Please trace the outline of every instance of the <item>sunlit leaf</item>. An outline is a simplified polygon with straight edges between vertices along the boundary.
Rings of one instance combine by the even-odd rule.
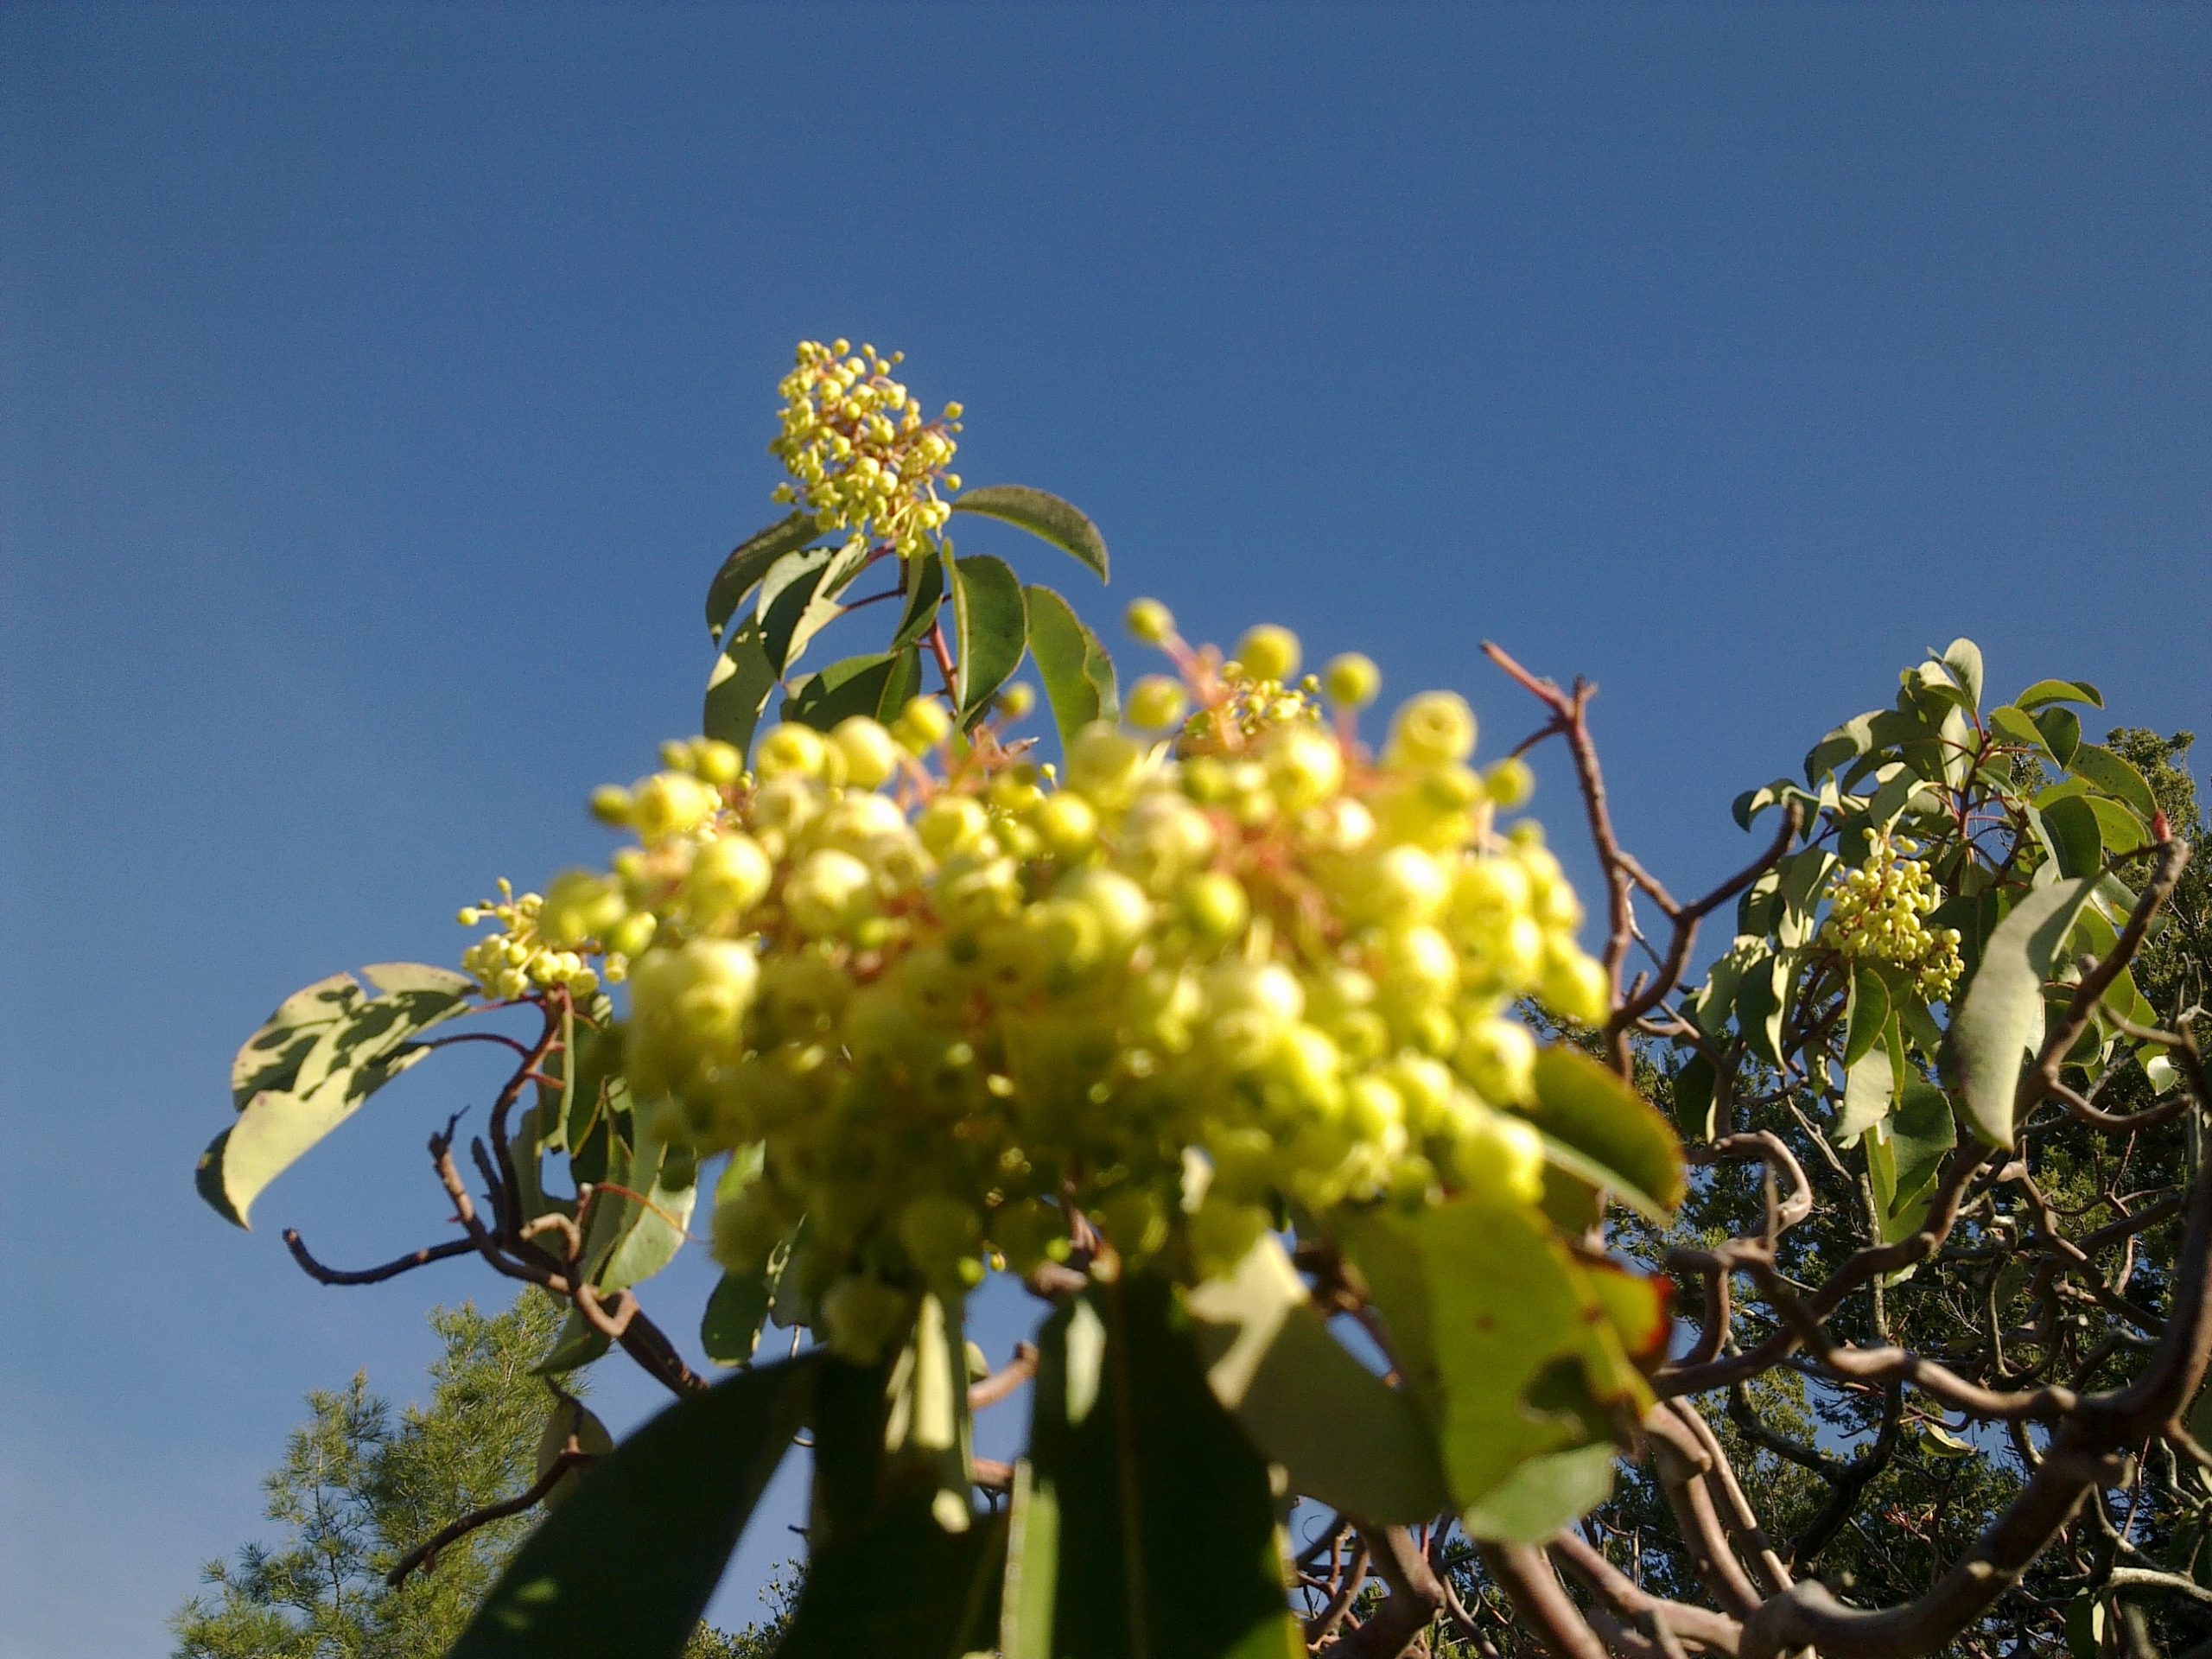
[[[950,503],[955,511],[983,515],[1013,524],[1077,558],[1104,581],[1108,579],[1109,563],[1105,543],[1094,524],[1073,505],[1046,492],[1020,486],[994,486],[969,490]]]
[[[1529,1114],[1539,1130],[1585,1154],[1606,1173],[1606,1184],[1634,1204],[1663,1215],[1680,1204],[1686,1186],[1680,1141],[1664,1116],[1610,1070],[1572,1046],[1555,1044],[1539,1052],[1535,1074],[1536,1103]]]
[[[2093,884],[2085,880],[2073,880],[2032,890],[1996,925],[1952,1021],[1947,1046],[1952,1073],[1959,1082],[1968,1121],[1982,1138],[2000,1147],[2012,1144],[2015,1096],[2025,1058],[2042,1039],[2044,1016],[2042,986]]]
[[[762,530],[734,549],[718,570],[706,598],[706,618],[712,639],[719,645],[730,619],[759,582],[783,555],[802,550],[820,533],[810,514],[797,512]]]
[[[1027,647],[1028,626],[1026,601],[1020,582],[1004,561],[982,556],[954,560],[952,567],[952,591],[957,656],[955,689],[962,718],[976,715],[1018,668]]]
[[[1116,719],[1119,711],[1115,669],[1103,646],[1061,594],[1042,585],[1032,584],[1025,590],[1028,610],[1029,648],[1036,662],[1057,726],[1064,741],[1092,721]]]

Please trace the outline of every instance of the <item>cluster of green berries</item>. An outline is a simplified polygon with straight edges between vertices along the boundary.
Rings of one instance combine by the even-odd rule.
[[[1884,963],[1911,972],[1921,996],[1931,1003],[1946,1000],[1963,973],[1958,929],[1929,927],[1927,919],[1942,902],[1940,888],[1926,864],[1910,855],[1919,851],[1917,843],[1903,836],[1879,840],[1865,865],[1840,872],[1830,883],[1827,895],[1830,909],[1821,936],[1823,943],[1847,958]]]
[[[1180,729],[1166,741],[1103,721],[1074,734],[1060,767],[1035,766],[991,723],[959,734],[940,702],[918,698],[890,728],[855,716],[826,733],[790,723],[766,731],[744,771],[734,751],[705,740],[667,747],[661,772],[594,797],[595,811],[637,833],[608,869],[561,876],[536,914],[542,939],[627,963],[625,1065],[634,1097],[702,1154],[761,1143],[761,1173],[715,1213],[715,1253],[733,1272],[760,1269],[800,1220],[824,1338],[859,1356],[893,1334],[923,1286],[958,1295],[996,1263],[1027,1272],[1093,1228],[1125,1259],[1154,1259],[1195,1280],[1224,1269],[1287,1215],[1322,1225],[1343,1205],[1421,1205],[1461,1192],[1531,1205],[1541,1196],[1542,1141],[1529,1120],[1536,1044],[1511,1007],[1531,995],[1566,1020],[1597,1025],[1611,1011],[1607,976],[1575,943],[1583,911],[1534,823],[1501,830],[1497,813],[1529,792],[1521,762],[1474,770],[1475,717],[1457,696],[1427,693],[1400,707],[1378,752],[1359,742],[1356,712],[1378,689],[1372,664],[1344,658],[1294,696],[1297,641],[1281,629],[1254,630],[1233,661],[1183,645],[1158,606],[1138,606],[1131,620],[1181,671],[1166,690],[1135,688],[1134,724]]]
[[[499,899],[462,908],[456,918],[463,927],[475,928],[487,919],[498,923],[498,930],[474,940],[462,957],[462,965],[490,998],[508,1001],[559,987],[578,998],[589,996],[600,986],[601,973],[586,958],[607,956],[603,945],[594,940],[580,950],[549,944],[543,928],[544,899],[535,892],[516,895],[509,880],[499,880]],[[619,957],[611,959],[609,978],[620,978],[622,963]]]
[[[918,403],[891,373],[904,354],[885,357],[866,344],[855,356],[845,340],[827,344],[805,340],[798,346],[795,369],[779,383],[781,433],[769,446],[791,474],[791,481],[777,487],[776,499],[810,512],[819,531],[849,531],[855,539],[880,541],[905,557],[915,556],[934,542],[951,510],[935,493],[939,483],[957,492],[962,480],[945,470],[955,452],[961,405],[949,404],[939,421],[924,421]]]

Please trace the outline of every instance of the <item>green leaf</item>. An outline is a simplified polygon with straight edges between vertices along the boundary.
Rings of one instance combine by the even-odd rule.
[[[1675,1125],[1679,1135],[1686,1140],[1710,1141],[1720,1133],[1718,1119],[1718,1076],[1713,1063],[1700,1052],[1695,1052],[1673,1074],[1672,1084]]]
[[[1021,585],[1010,567],[996,558],[980,556],[953,561],[951,582],[957,654],[955,690],[962,719],[971,719],[1015,671],[1025,652],[1028,629],[1027,607]]]
[[[2008,704],[1993,709],[1987,716],[1988,728],[2004,741],[2047,753],[2048,748],[2043,731],[2028,714],[2016,706]]]
[[[1956,1127],[1952,1106],[1942,1090],[1916,1078],[1908,1078],[1902,1088],[1897,1109],[1890,1124],[1891,1149],[1895,1159],[1895,1195],[1899,1206],[1919,1202],[1921,1215],[1939,1177],[1943,1159],[1956,1146]]]
[[[2066,1637],[2073,1659],[2102,1659],[2107,1618],[2104,1605],[2092,1593],[2083,1593],[2069,1604],[2065,1616]]]
[[[1839,1144],[1847,1146],[1888,1117],[1896,1102],[1897,1083],[1891,1056],[1885,1044],[1877,1043],[1864,1056],[1847,1068],[1844,1094],[1834,1134]]]
[[[749,619],[732,632],[707,685],[702,718],[703,734],[731,744],[743,753],[749,749],[755,729],[778,679],[763,647],[760,624],[757,619]]]
[[[1604,1310],[1552,1230],[1535,1215],[1517,1208],[1465,1198],[1418,1213],[1402,1224],[1416,1243],[1433,1358],[1433,1397],[1440,1402],[1440,1440],[1450,1487],[1464,1510],[1481,1503],[1525,1462],[1605,1438],[1602,1427],[1592,1421],[1591,1402],[1606,1394],[1635,1390]],[[1382,1285],[1371,1283],[1386,1323],[1395,1335],[1402,1318],[1402,1307],[1381,1299]]]
[[[466,1012],[474,982],[463,975],[419,964],[377,964],[362,974],[382,995],[346,997],[330,979],[294,995],[251,1040],[233,1065],[232,1083],[282,1077],[282,1087],[264,1086],[246,1099],[235,1122],[215,1138],[199,1160],[194,1180],[201,1197],[220,1214],[244,1228],[255,1199],[279,1174],[357,1110],[376,1090],[429,1053],[414,1040],[428,1028]],[[314,1039],[302,1047],[300,1039],[311,1030]],[[286,1007],[295,1023],[284,1024]]]
[[[661,1135],[662,1114],[637,1114],[636,1144],[624,1185],[646,1201],[606,1192],[595,1198],[592,1231],[614,1239],[595,1278],[599,1287],[607,1295],[638,1284],[664,1268],[680,1250],[696,1196],[697,1160],[689,1148],[670,1146]],[[598,1249],[591,1249],[587,1259],[599,1260]]]
[[[1995,927],[1952,1021],[1948,1045],[1951,1071],[1960,1083],[1968,1121],[1982,1138],[2000,1147],[2012,1145],[2014,1101],[2025,1057],[2042,1039],[2044,1017],[2043,983],[2094,884],[2075,879],[2030,891]]]
[[[1847,1072],[1878,1045],[1891,1014],[1891,1002],[1885,981],[1878,971],[1862,963],[1853,969],[1846,1015],[1846,1033],[1843,1059]]]
[[[1471,1536],[1488,1541],[1541,1543],[1610,1498],[1619,1452],[1610,1441],[1601,1441],[1532,1458],[1513,1470],[1481,1498],[1461,1511],[1461,1523]]]
[[[1780,1070],[1782,1065],[1781,1046],[1785,1016],[1789,957],[1763,947],[1742,969],[1735,1001],[1736,1023],[1755,1057]]]
[[[866,542],[855,538],[836,548],[816,549],[785,556],[762,582],[759,616],[764,652],[772,671],[780,679],[802,654],[812,638],[844,611],[836,600],[868,561]]]
[[[2080,742],[2081,727],[2078,717],[2064,708],[2053,707],[2044,709],[2034,716],[2036,724],[2044,739],[2044,746],[2057,764],[2063,767],[2069,763]]]
[[[1118,696],[1114,666],[1104,647],[1061,594],[1046,587],[1033,583],[1025,590],[1029,614],[1029,643],[1063,741],[1095,720],[1113,720],[1118,716]]]
[[[1263,1236],[1233,1273],[1192,1288],[1186,1299],[1195,1339],[1212,1389],[1263,1453],[1287,1470],[1294,1491],[1375,1525],[1417,1524],[1452,1507],[1433,1440],[1415,1401],[1362,1365],[1332,1334],[1275,1236]]]
[[[702,1319],[701,1342],[705,1357],[716,1365],[733,1366],[750,1363],[755,1351],[770,1299],[770,1285],[765,1274],[725,1272],[709,1297]]]
[[[1009,1659],[1301,1659],[1305,1647],[1288,1611],[1282,1548],[1267,1465],[1210,1390],[1185,1319],[1167,1285],[1150,1274],[1126,1272],[1112,1283],[1094,1283],[1055,1313],[1040,1332],[1030,1454],[1018,1474],[1001,1647]]]
[[[1979,647],[1970,639],[1961,638],[1953,641],[1942,654],[1942,664],[1953,681],[1965,695],[1970,709],[1978,709],[1982,697],[1984,681],[1983,659]]]
[[[775,1659],[861,1659],[862,1656],[899,1656],[899,1659],[957,1659],[990,1650],[995,1636],[1007,1553],[1007,1522],[1002,1517],[961,1532],[946,1532],[924,1509],[907,1506],[849,1535],[841,1535],[809,1549],[805,1574],[788,1625],[774,1648]]]
[[[2096,687],[2086,682],[2075,682],[2059,679],[2045,679],[2036,683],[2013,700],[2017,707],[2032,710],[2048,704],[2069,702],[2086,703],[2101,709],[2105,705]]]
[[[1605,1183],[1634,1205],[1666,1215],[1680,1204],[1686,1188],[1681,1143],[1664,1116],[1609,1069],[1571,1045],[1555,1044],[1539,1052],[1535,1070],[1536,1103],[1529,1115],[1540,1131],[1586,1154],[1605,1172]]]
[[[351,974],[340,973],[309,985],[288,996],[238,1052],[232,1067],[232,1087],[235,1109],[243,1111],[254,1096],[265,1090],[284,1090],[292,1085],[308,1053],[324,1033],[345,1020],[362,1001],[362,988]]]
[[[453,1649],[448,1659],[675,1659],[683,1650],[756,1503],[807,1412],[819,1363],[810,1356],[746,1372],[669,1407],[586,1472],[573,1495],[524,1543]]]
[[[1109,556],[1103,539],[1092,522],[1072,505],[1046,492],[1019,486],[983,486],[967,491],[950,504],[954,511],[975,513],[1013,524],[1069,554],[1094,571],[1103,582],[1109,579]]]
[[[565,1449],[572,1435],[578,1451],[599,1459],[613,1453],[615,1443],[601,1421],[573,1395],[555,1396],[540,1438],[535,1459],[535,1477],[543,1479]],[[565,1501],[582,1478],[582,1468],[569,1470],[541,1500],[548,1513]]]
[[[832,664],[794,684],[782,710],[784,720],[827,731],[850,715],[866,715],[889,723],[919,690],[921,673],[918,651],[910,646],[892,652],[846,658]]]
[[[2150,844],[2151,839],[2147,825],[2133,809],[2103,796],[2091,795],[2082,798],[2095,817],[2105,850],[2113,857],[2123,857]]]
[[[590,1363],[605,1355],[612,1346],[611,1339],[591,1325],[580,1312],[571,1309],[546,1353],[531,1368],[531,1374],[554,1377]]]
[[[1815,784],[1843,764],[1866,754],[1877,747],[1875,723],[1886,711],[1870,711],[1845,722],[1822,738],[1807,755],[1803,766],[1808,785]]]
[[[942,556],[931,550],[910,561],[906,567],[906,597],[899,622],[891,641],[892,651],[921,641],[935,621],[944,594],[944,562]]]
[[[2076,796],[2053,799],[2039,811],[2062,875],[2072,878],[2092,877],[2101,869],[2103,848],[2101,827],[2097,816],[2086,797]]]
[[[805,547],[820,534],[810,514],[798,512],[758,532],[732,550],[714,578],[706,600],[706,618],[712,639],[719,645],[729,620],[748,594],[780,557]]]
[[[2091,782],[2105,793],[2134,810],[2146,822],[2158,811],[2158,804],[2142,774],[2129,761],[2107,747],[2084,742],[2078,747],[2068,765],[2070,771]]]

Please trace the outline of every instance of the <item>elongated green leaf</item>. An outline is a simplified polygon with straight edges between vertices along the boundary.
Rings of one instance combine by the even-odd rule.
[[[474,983],[465,976],[418,964],[379,964],[363,972],[381,995],[346,998],[327,980],[287,1001],[296,1014],[313,1014],[313,1023],[280,1027],[266,1024],[233,1068],[233,1081],[281,1076],[283,1087],[263,1087],[246,1100],[235,1122],[216,1137],[199,1160],[194,1180],[201,1197],[220,1214],[244,1228],[255,1199],[279,1174],[357,1110],[376,1090],[429,1053],[415,1039],[430,1027],[465,1012]],[[311,1028],[315,1039],[302,1050],[298,1039]]]
[[[668,1408],[585,1473],[574,1493],[522,1546],[456,1643],[448,1659],[677,1659],[689,1640],[750,1515],[807,1412],[819,1361],[811,1356],[748,1371]]]
[[[2047,707],[2034,715],[2035,722],[2044,741],[2044,747],[2062,767],[2069,764],[2081,741],[2081,726],[2079,719],[2071,710],[2062,707]]]
[[[1921,1201],[1921,1213],[1925,1214],[1925,1201],[1936,1185],[1944,1157],[1956,1146],[1956,1128],[1951,1103],[1942,1090],[1916,1078],[1905,1081],[1891,1128],[1896,1165],[1896,1195],[1900,1205]]]
[[[1853,718],[1823,737],[1808,753],[1804,762],[1806,782],[1811,785],[1847,762],[1868,753],[1877,747],[1876,722],[1885,711],[1871,711]]]
[[[2105,793],[2126,804],[2145,821],[2158,812],[2158,804],[2141,773],[2126,759],[2101,745],[2081,743],[2068,764],[2069,771],[2092,782]]]
[[[731,632],[721,655],[717,659],[706,690],[702,730],[706,736],[730,743],[741,752],[748,750],[763,710],[778,680],[762,644],[759,620],[749,619]]]
[[[784,720],[827,731],[850,715],[861,715],[887,721],[895,717],[920,688],[920,668],[918,651],[910,646],[892,652],[848,658],[833,664],[795,683],[782,711]]]
[[[1002,560],[982,556],[954,560],[951,583],[957,656],[955,689],[962,718],[972,718],[1014,672],[1027,649],[1028,626],[1026,601],[1020,580]]]
[[[1675,1125],[1679,1135],[1686,1140],[1710,1141],[1721,1133],[1718,1119],[1718,1076],[1713,1063],[1700,1052],[1693,1054],[1673,1077],[1672,1084]]]
[[[1104,647],[1061,594],[1038,583],[1025,589],[1028,609],[1029,645],[1063,741],[1094,721],[1117,718],[1119,709],[1115,669]]]
[[[1681,1143],[1665,1117],[1611,1071],[1575,1047],[1557,1043],[1539,1052],[1535,1076],[1537,1103],[1529,1114],[1539,1130],[1588,1157],[1605,1174],[1605,1184],[1637,1204],[1664,1216],[1680,1204],[1686,1187]]]
[[[351,975],[341,973],[315,982],[288,996],[238,1051],[232,1067],[232,1088],[235,1109],[243,1112],[254,1096],[266,1090],[284,1090],[292,1085],[306,1057],[324,1033],[346,1018],[363,999],[361,986]]]
[[[1762,946],[1742,968],[1735,998],[1735,1014],[1738,1027],[1755,1057],[1779,1069],[1782,1064],[1781,1047],[1785,1017],[1790,953],[1772,951]]]
[[[759,614],[764,654],[772,672],[780,679],[803,653],[813,637],[843,612],[836,599],[868,562],[866,543],[855,539],[833,549],[817,549],[785,556],[763,579]]]
[[[580,1312],[571,1309],[545,1354],[531,1367],[532,1375],[556,1376],[594,1362],[610,1351],[612,1340],[587,1321]]]
[[[1104,541],[1094,524],[1072,505],[1046,492],[1019,486],[982,486],[965,492],[950,504],[955,511],[991,517],[1014,524],[1068,553],[1093,570],[1103,582],[1109,578],[1109,560]]]
[[[1417,1524],[1452,1507],[1433,1436],[1415,1402],[1361,1364],[1331,1333],[1275,1236],[1265,1234],[1232,1274],[1201,1284],[1186,1297],[1195,1337],[1212,1390],[1262,1452],[1287,1470],[1294,1491],[1375,1525]]]
[[[2027,713],[2016,706],[2006,704],[1993,709],[1987,717],[1988,727],[2003,741],[2025,747],[2035,751],[2048,753],[2048,747],[2042,730]]]
[[[1111,1284],[1094,1284],[1042,1329],[1028,1467],[1021,1477],[1001,1644],[1007,1659],[1300,1659],[1305,1648],[1288,1611],[1282,1549],[1266,1465],[1210,1390],[1186,1322],[1168,1286],[1148,1274],[1125,1273]]]
[[[1612,1443],[1603,1440],[1532,1458],[1516,1467],[1479,1499],[1461,1511],[1461,1524],[1473,1538],[1509,1542],[1540,1543],[1605,1502],[1612,1491],[1614,1470],[1621,1453]]]
[[[1464,1508],[1485,1501],[1514,1471],[1530,1459],[1580,1446],[1599,1437],[1581,1404],[1603,1388],[1633,1386],[1608,1363],[1592,1367],[1592,1338],[1611,1333],[1600,1306],[1548,1226],[1519,1208],[1465,1199],[1421,1212],[1410,1224],[1422,1260],[1441,1411],[1440,1439],[1451,1490]],[[1395,1333],[1394,1308],[1383,1302],[1382,1311]],[[1618,1361],[1618,1342],[1605,1361]]]
[[[1999,1146],[2012,1145],[2015,1097],[2025,1057],[2042,1039],[2044,1013],[2042,986],[2093,883],[2075,879],[2033,890],[2020,899],[1993,931],[1951,1024],[1947,1047],[1951,1072],[1960,1084],[1968,1120],[1981,1138]]]
[[[2095,817],[2105,851],[2112,856],[2120,857],[2140,849],[2150,843],[2148,826],[2134,810],[2104,796],[2092,795],[2082,798],[2086,804]]]
[[[2045,679],[2034,683],[2013,700],[2016,707],[2031,710],[2049,704],[2069,702],[2086,703],[2101,709],[2104,702],[2096,687],[2086,682],[2076,682],[2057,679]]]
[[[921,554],[906,566],[906,596],[899,622],[892,638],[892,651],[920,641],[936,620],[945,591],[944,556],[932,550]]]
[[[640,1198],[604,1194],[597,1198],[593,1220],[594,1235],[604,1223],[613,1241],[596,1274],[599,1287],[608,1294],[639,1284],[666,1266],[682,1248],[689,1219],[696,1198],[697,1160],[688,1147],[671,1147],[662,1136],[660,1116],[639,1113],[635,1120],[637,1140],[624,1185]],[[590,1259],[600,1260],[599,1251],[592,1250]]]
[[[962,1532],[947,1532],[923,1508],[909,1505],[853,1535],[834,1538],[809,1551],[805,1577],[789,1624],[775,1648],[776,1659],[859,1659],[859,1656],[901,1656],[903,1659],[957,1659],[990,1650],[996,1635],[1007,1550],[1007,1521],[1003,1516]]]
[[[820,534],[810,515],[798,512],[758,532],[734,549],[716,574],[706,597],[706,618],[712,640],[719,645],[728,622],[750,592],[781,556],[804,548]]]
[[[1888,1046],[1878,1042],[1847,1070],[1844,1095],[1834,1134],[1839,1144],[1849,1147],[1865,1132],[1885,1121],[1894,1107],[1897,1085]]]
[[[1966,696],[1968,709],[1978,709],[1982,697],[1984,681],[1983,658],[1979,647],[1970,639],[1961,638],[1953,640],[1942,655],[1942,665]]]
[[[2062,875],[2075,878],[2092,876],[2101,868],[2103,852],[2101,831],[2096,814],[2086,798],[2077,796],[2055,799],[2041,809],[2040,814]]]
[[[1853,968],[1847,1009],[1844,1064],[1847,1071],[1878,1045],[1891,1016],[1891,1003],[1885,982],[1878,971],[1864,964]]]

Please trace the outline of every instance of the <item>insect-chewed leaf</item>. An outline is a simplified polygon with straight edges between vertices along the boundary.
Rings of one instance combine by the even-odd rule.
[[[1078,559],[1104,581],[1109,578],[1109,555],[1102,536],[1091,521],[1071,504],[1046,492],[1020,486],[994,486],[969,490],[950,503],[954,510],[986,516],[1013,524]]]
[[[491,1590],[448,1659],[597,1659],[616,1653],[635,1659],[676,1659],[690,1639],[747,1520],[807,1412],[819,1360],[812,1355],[746,1372],[671,1406],[587,1471],[573,1493],[526,1541]]]
[[[2015,1096],[2026,1055],[2042,1039],[2044,1015],[2043,984],[2094,883],[2088,880],[2071,880],[2034,889],[2022,898],[1991,933],[1950,1027],[1947,1046],[1951,1071],[1960,1084],[1967,1119],[1982,1139],[2001,1147],[2013,1144]]]
[[[233,1095],[243,1082],[258,1085],[240,1104],[239,1117],[212,1142],[199,1161],[194,1181],[203,1198],[228,1219],[245,1228],[251,1205],[268,1184],[360,1107],[372,1094],[427,1053],[414,1040],[428,1028],[464,1012],[474,982],[465,976],[423,964],[385,963],[362,970],[378,995],[370,996],[347,975],[321,981],[288,999],[241,1052],[232,1068]]]

